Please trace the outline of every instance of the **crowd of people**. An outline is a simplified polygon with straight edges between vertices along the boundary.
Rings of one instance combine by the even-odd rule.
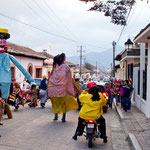
[[[97,122],[103,124],[98,128],[101,133],[101,138],[103,138],[105,142],[107,142],[106,129],[106,125],[104,117],[102,116],[103,112],[103,106],[105,106],[107,102],[105,97],[100,93],[98,88],[94,82],[89,81],[86,87],[83,88],[81,83],[80,83],[79,79],[73,79],[71,73],[69,66],[65,64],[65,57],[66,59],[64,52],[62,54],[55,56],[53,60],[53,68],[50,75],[48,79],[44,75],[38,90],[35,83],[30,83],[25,79],[21,86],[17,83],[11,84],[10,89],[10,94],[8,99],[5,103],[8,103],[14,106],[16,111],[18,110],[20,103],[23,107],[26,101],[30,100],[29,107],[36,107],[38,104],[38,94],[40,97],[40,104],[42,108],[44,108],[48,97],[50,98],[54,115],[54,121],[58,121],[58,114],[62,114],[62,122],[66,122],[66,113],[72,110],[79,110],[79,114],[78,125],[75,133],[73,137],[74,140],[77,140],[77,136],[82,135],[83,133],[84,127],[81,122],[86,119],[92,119],[97,120]],[[131,80],[119,81],[115,80],[105,84],[105,89],[107,93],[109,105],[112,109],[112,104],[115,98],[116,104],[117,106],[120,101],[122,107],[125,111],[130,110],[131,106],[131,98],[133,89]],[[2,117],[3,111],[5,111],[4,102],[0,97],[0,122]],[[2,125],[1,121],[0,124]]]
[[[113,80],[108,83],[105,84],[105,88],[108,95],[109,106],[112,108],[112,104],[114,99],[117,106],[120,101],[121,105],[121,106],[125,112],[126,112],[131,109],[131,101],[133,89],[132,82],[132,80],[130,79],[127,80],[123,80],[119,81],[117,80],[113,81]]]

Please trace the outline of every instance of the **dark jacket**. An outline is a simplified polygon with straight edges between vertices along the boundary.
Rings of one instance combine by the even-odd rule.
[[[40,89],[45,90],[46,90],[47,86],[47,82],[45,78],[44,80],[41,81],[40,85]]]

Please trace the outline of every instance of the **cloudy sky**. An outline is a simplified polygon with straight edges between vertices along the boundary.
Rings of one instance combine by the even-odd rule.
[[[8,28],[11,37],[8,41],[31,48],[37,51],[41,51],[46,48],[50,54],[55,55],[59,53],[64,52],[69,56],[78,55],[77,50],[79,50],[79,46],[83,46],[87,53],[92,51],[96,52],[100,52],[112,48],[112,41],[118,41],[119,36],[123,27],[110,23],[110,18],[104,17],[103,13],[87,11],[93,4],[91,3],[86,4],[77,0],[0,0],[0,28]],[[125,29],[118,44],[123,47],[125,42],[129,37],[132,39],[139,33],[141,29],[145,27],[150,21],[150,4],[147,5],[145,0],[142,3],[141,0],[137,0],[136,4],[131,11],[128,24]]]

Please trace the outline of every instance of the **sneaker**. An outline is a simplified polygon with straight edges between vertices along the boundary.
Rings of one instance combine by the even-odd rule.
[[[105,135],[100,135],[100,138],[102,138],[104,143],[107,143],[107,136]]]
[[[103,143],[107,143],[107,136],[103,138]]]
[[[64,119],[62,119],[62,122],[66,122],[66,120]]]
[[[52,119],[55,121],[56,121],[59,119],[57,118]]]
[[[45,104],[43,102],[42,107],[43,108],[45,108]]]

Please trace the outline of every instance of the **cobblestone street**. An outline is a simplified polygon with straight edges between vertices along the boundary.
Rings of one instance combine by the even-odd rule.
[[[76,128],[78,116],[78,111],[72,111],[67,114],[67,122],[62,124],[61,119],[61,115],[58,122],[53,121],[53,115],[50,103],[48,100],[46,107],[43,109],[39,106],[35,108],[29,108],[26,104],[25,108],[21,106],[17,112],[13,111],[14,118],[9,121],[5,115],[3,118],[3,126],[0,126],[0,133],[2,136],[0,139],[0,149],[3,150],[50,150],[48,149],[55,150],[59,149],[64,150],[72,149],[71,150],[85,149],[89,149],[88,148],[87,142],[84,136],[78,138],[77,142],[73,140],[72,137]],[[107,129],[108,143],[104,144],[101,139],[97,139],[94,141],[94,145],[93,149],[110,150],[130,150],[129,145],[124,132],[123,131],[118,117],[114,109],[109,109],[108,113],[104,114],[106,121],[107,125]]]

